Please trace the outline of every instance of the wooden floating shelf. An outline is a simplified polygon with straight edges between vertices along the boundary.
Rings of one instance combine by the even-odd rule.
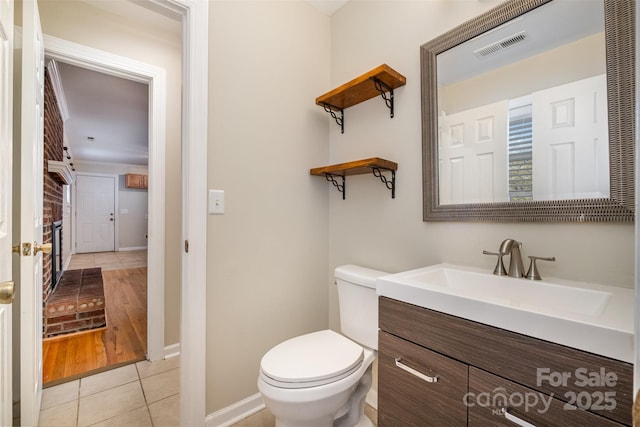
[[[377,157],[315,168],[310,170],[310,175],[323,176],[335,186],[342,194],[344,200],[346,197],[346,182],[345,177],[348,176],[372,173],[381,180],[392,193],[392,198],[395,198],[395,172],[397,169],[397,163]],[[391,180],[384,176],[382,172],[391,172]],[[336,178],[341,177],[341,184]]]
[[[390,115],[393,119],[394,113],[393,90],[406,84],[406,78],[386,64],[383,64],[370,71],[317,98],[316,99],[316,104],[322,106],[336,121],[341,126],[342,134],[344,131],[344,109],[345,109],[380,95],[384,100],[387,106],[390,110]],[[335,112],[340,112],[340,117],[337,116]],[[390,96],[385,95],[388,91]]]
[[[334,175],[347,176],[371,173],[371,168],[374,167],[381,169],[397,171],[397,163],[376,157],[377,158],[372,158],[332,165],[322,167],[314,168],[310,170],[311,175],[323,176],[327,173],[330,173]]]
[[[345,109],[380,95],[371,78],[376,78],[392,89],[406,85],[406,78],[386,64],[382,64],[374,69],[360,76],[315,99],[317,105],[330,105],[334,110]]]

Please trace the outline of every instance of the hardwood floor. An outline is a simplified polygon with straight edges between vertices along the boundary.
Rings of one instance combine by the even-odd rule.
[[[104,370],[145,359],[147,340],[147,267],[103,270],[103,274],[107,328],[102,330],[84,332],[72,335],[43,340],[43,379],[45,387],[78,378]]]

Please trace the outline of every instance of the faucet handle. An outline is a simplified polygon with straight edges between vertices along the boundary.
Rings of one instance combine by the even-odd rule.
[[[488,255],[493,255],[498,257],[497,263],[494,269],[493,273],[494,275],[503,276],[507,274],[503,262],[503,256],[504,254],[500,252],[490,252],[486,250],[483,250],[483,254]]]
[[[547,257],[529,256],[530,260],[530,264],[529,269],[526,276],[526,279],[535,280],[541,280],[542,278],[537,267],[536,260],[549,261],[556,261],[556,257]]]

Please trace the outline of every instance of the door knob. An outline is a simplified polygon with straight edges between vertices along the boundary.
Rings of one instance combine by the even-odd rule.
[[[0,283],[0,304],[10,304],[13,302],[15,294],[15,283],[10,281]]]
[[[33,246],[34,250],[34,256],[39,252],[47,253],[48,254],[52,252],[52,245],[51,243],[47,243],[42,245],[38,245],[35,241]]]

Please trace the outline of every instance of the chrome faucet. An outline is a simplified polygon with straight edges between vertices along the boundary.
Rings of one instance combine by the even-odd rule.
[[[508,272],[508,276],[518,278],[522,278],[524,275],[524,268],[521,254],[520,249],[522,243],[517,241],[513,239],[505,239],[501,244],[498,252],[502,255],[510,255],[510,260]]]
[[[517,278],[523,277],[524,273],[524,268],[520,248],[523,244],[513,239],[506,239],[501,243],[498,253],[493,252],[483,251],[484,254],[498,256],[498,260],[495,268],[492,274],[503,276],[501,275],[506,275]],[[510,255],[510,260],[508,274],[503,263],[503,255]]]
[[[525,277],[522,256],[520,250],[522,243],[512,239],[505,239],[501,244],[498,252],[491,252],[484,250],[482,254],[498,256],[497,263],[492,274],[502,276],[507,275],[516,278],[524,278],[534,280],[542,280],[541,276],[536,264],[536,260],[549,261],[556,261],[556,257],[549,257],[529,256],[530,260],[530,267]],[[510,255],[510,260],[508,274],[506,270],[503,261],[503,255]]]

